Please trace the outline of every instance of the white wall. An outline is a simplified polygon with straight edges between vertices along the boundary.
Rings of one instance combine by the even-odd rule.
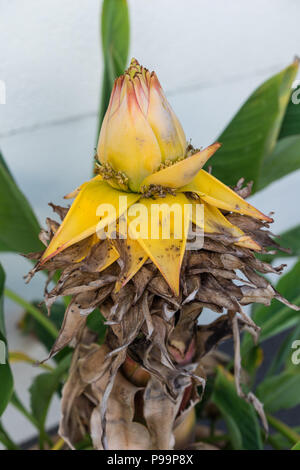
[[[99,22],[100,0],[0,0],[0,79],[6,82],[6,105],[0,105],[0,147],[17,181],[33,206],[41,222],[49,213],[48,201],[61,203],[61,196],[90,176],[91,164],[96,139],[97,115],[102,68],[99,41]],[[156,70],[169,98],[187,133],[197,147],[211,143],[253,89],[265,79],[291,62],[295,54],[300,55],[300,2],[295,0],[130,0],[131,29],[131,54],[149,68]],[[252,199],[265,212],[276,211],[275,233],[300,222],[299,210],[295,207],[300,194],[299,176],[298,172],[274,184]],[[12,255],[2,255],[2,261],[7,272],[7,285],[29,299],[42,295],[42,278],[38,277],[25,287],[22,276],[30,268],[26,261]],[[16,329],[16,323],[20,316],[20,309],[7,301],[7,324],[11,349],[21,349],[40,360],[45,354],[32,338],[23,338]],[[21,440],[35,432],[10,407],[4,416],[4,423],[15,438]],[[19,364],[14,367],[17,387],[25,402],[29,402],[27,388],[37,369]],[[57,422],[59,410],[57,400],[53,407],[49,424]]]

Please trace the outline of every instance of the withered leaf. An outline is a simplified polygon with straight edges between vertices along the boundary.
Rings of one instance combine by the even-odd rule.
[[[144,415],[151,438],[153,449],[164,450],[173,449],[175,441],[173,434],[173,429],[175,420],[183,394],[183,389],[176,400],[177,401],[172,401],[169,396],[165,393],[161,383],[155,377],[151,377],[144,392]]]

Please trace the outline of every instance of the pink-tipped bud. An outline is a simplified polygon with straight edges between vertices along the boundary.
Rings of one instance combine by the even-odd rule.
[[[109,163],[114,170],[125,173],[129,180],[129,188],[133,191],[138,191],[144,178],[156,171],[160,164],[166,160],[174,160],[184,156],[186,149],[186,140],[184,132],[179,122],[166,98],[155,73],[150,72],[133,59],[127,71],[115,81],[108,108],[101,127],[97,151],[98,158],[101,163]]]

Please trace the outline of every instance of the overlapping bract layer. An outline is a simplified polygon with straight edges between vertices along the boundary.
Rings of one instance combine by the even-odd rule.
[[[145,198],[139,193],[126,193],[113,188],[106,182],[96,178],[83,185],[78,194],[61,226],[57,231],[43,255],[42,262],[49,260],[65,249],[97,232],[104,228],[101,224],[101,218],[97,213],[99,206],[107,204],[112,205],[115,210],[105,218],[105,224],[112,224],[117,221],[122,214],[127,213],[127,221],[132,221],[133,217],[128,214],[128,207],[132,215],[135,211],[135,204],[144,205],[149,215],[154,204],[165,204],[169,206],[171,211],[174,202],[182,207],[182,213],[185,213],[184,206],[189,204],[194,210],[198,204],[204,204],[204,217],[199,224],[205,233],[225,234],[233,240],[237,245],[246,247],[259,251],[261,246],[247,234],[240,229],[234,226],[218,208],[224,209],[225,205],[228,211],[252,216],[262,220],[271,220],[258,211],[237,194],[204,171],[201,174],[201,185],[197,184],[197,177],[193,179],[189,186],[182,188],[173,195],[163,195],[166,197]],[[187,227],[190,221],[195,221],[193,209],[184,219],[181,218],[175,222],[181,226],[182,238],[177,240],[171,230],[169,239],[163,239],[161,235],[159,239],[152,240],[150,231],[147,237],[139,236],[135,242],[144,252],[144,256],[148,256],[160,270],[173,291],[178,296],[180,272],[188,232]],[[190,198],[189,195],[195,193],[200,195],[199,199]],[[215,194],[212,206],[210,194]],[[136,267],[133,263],[131,272],[136,272]],[[163,216],[160,212],[159,216],[161,223]],[[172,166],[166,170],[172,170]],[[163,169],[160,173],[167,171]]]
[[[62,406],[63,413],[60,431],[65,440],[72,446],[82,437],[79,429],[91,432],[95,448],[171,448],[174,444],[173,434],[181,418],[194,406],[197,395],[190,397],[183,408],[178,408],[189,386],[204,385],[205,373],[202,360],[217,343],[232,334],[233,311],[238,315],[238,326],[257,335],[259,330],[243,312],[242,306],[254,302],[268,304],[275,298],[293,307],[275,291],[267,280],[257,273],[280,273],[284,266],[273,267],[256,259],[251,249],[236,244],[230,233],[226,232],[216,234],[211,226],[212,232],[205,231],[203,249],[185,253],[182,261],[179,296],[175,297],[157,266],[150,260],[137,239],[99,240],[96,235],[91,235],[37,264],[30,275],[41,269],[46,269],[53,274],[57,269],[61,270],[60,281],[50,292],[46,291],[45,301],[48,308],[61,296],[70,295],[72,299],[66,311],[62,328],[50,354],[52,356],[70,343],[77,344],[70,376],[65,387]],[[255,242],[259,242],[263,248],[276,246],[267,229],[267,223],[250,217],[232,213],[226,220],[230,228],[232,221],[236,236],[242,225],[246,234]],[[99,306],[109,328],[103,349],[96,344],[86,345],[83,334],[88,316]],[[147,416],[146,425],[137,422],[133,415],[133,404],[126,409],[119,392],[124,388],[129,391],[132,399],[141,388],[147,399],[144,410]],[[123,375],[123,365],[131,356],[151,378],[148,383],[135,385]],[[153,428],[151,424],[155,410],[167,406],[171,413],[162,434],[158,420]],[[198,320],[204,306],[222,315],[210,325],[198,326]],[[48,232],[43,233],[44,242],[53,240],[60,226],[48,218]],[[149,397],[156,390],[160,391],[160,399],[150,404]],[[67,221],[68,212],[53,206],[56,211]],[[85,417],[80,418],[76,412],[81,406]],[[41,254],[33,254],[31,258],[41,259]],[[244,279],[238,276],[238,270],[242,273]],[[93,338],[87,329],[89,341]],[[217,208],[209,207],[213,213]]]
[[[168,239],[164,239],[162,235],[154,238],[147,228],[147,236],[141,234],[135,237],[129,233],[130,237],[136,239],[131,251],[137,254],[132,256],[131,268],[119,286],[124,285],[137,271],[148,257],[156,265],[175,294],[179,295],[180,270],[185,250],[189,224],[194,221],[205,233],[226,234],[238,245],[260,251],[260,245],[241,230],[230,223],[226,217],[220,210],[252,216],[258,220],[273,221],[253,207],[236,193],[201,168],[218,149],[221,144],[215,143],[201,151],[193,151],[191,145],[187,146],[186,140],[182,127],[167,101],[155,73],[151,73],[133,59],[129,68],[115,83],[106,115],[103,122],[98,143],[97,156],[101,164],[99,169],[100,175],[85,183],[67,196],[76,198],[67,216],[49,244],[41,261],[43,263],[67,248],[91,235],[107,231],[110,239],[111,226],[117,222],[120,226],[120,216],[132,220],[137,207],[143,206],[150,214],[155,204],[163,204],[171,207],[175,204],[180,206],[184,215],[178,216]],[[196,220],[197,207],[200,203],[204,205],[204,219]],[[103,211],[108,204],[113,209],[106,218]],[[166,222],[160,213],[158,225],[163,226]],[[188,205],[193,206],[188,214],[183,209]],[[141,225],[150,225],[147,215]],[[181,228],[182,237],[174,235]]]

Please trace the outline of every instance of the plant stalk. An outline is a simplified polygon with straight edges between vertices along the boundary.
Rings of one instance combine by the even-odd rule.
[[[47,317],[43,315],[41,311],[14,292],[7,288],[4,291],[5,295],[13,301],[21,306],[39,322],[53,337],[55,340],[58,335],[58,330],[54,325]]]
[[[300,441],[300,434],[299,434],[284,423],[278,419],[268,414],[266,416],[267,420],[270,425],[284,436],[293,444],[295,444]]]

